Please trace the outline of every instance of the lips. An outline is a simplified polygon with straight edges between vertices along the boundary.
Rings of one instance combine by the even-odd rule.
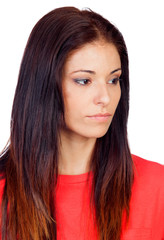
[[[109,120],[112,115],[109,113],[103,113],[105,114],[100,113],[99,114],[95,114],[95,115],[88,116],[89,119],[92,120],[100,122],[105,122]]]
[[[102,114],[101,113],[97,114],[96,114],[88,117],[108,117],[112,115],[109,113]]]

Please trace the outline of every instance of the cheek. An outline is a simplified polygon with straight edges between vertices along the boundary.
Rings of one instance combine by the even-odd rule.
[[[117,106],[119,102],[121,97],[121,88],[119,84],[119,88],[117,98]]]
[[[76,91],[68,91],[64,93],[64,104],[65,112],[65,116],[73,116],[81,109],[83,109],[83,101],[81,101],[81,96],[78,94],[76,94]],[[71,93],[74,92],[74,94]]]
[[[113,92],[112,97],[113,102],[112,100],[113,103],[113,108],[116,110],[117,107],[121,97],[121,89],[120,84],[117,89]]]

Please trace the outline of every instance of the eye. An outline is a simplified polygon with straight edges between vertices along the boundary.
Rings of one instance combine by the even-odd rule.
[[[74,79],[75,83],[79,84],[80,85],[86,85],[90,83],[91,81],[88,79]]]
[[[121,79],[119,77],[115,77],[117,78],[114,78],[108,81],[109,84],[117,85],[117,84]]]

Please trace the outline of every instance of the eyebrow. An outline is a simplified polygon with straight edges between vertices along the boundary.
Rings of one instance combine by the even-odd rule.
[[[95,76],[96,72],[95,71],[89,70],[84,70],[80,69],[82,70],[73,71],[72,73],[83,72],[91,74],[94,74]],[[112,74],[116,72],[121,70],[121,68],[118,68],[114,70],[109,74]]]
[[[118,71],[119,71],[123,70],[120,68],[118,68],[114,70],[109,74],[112,74]]]

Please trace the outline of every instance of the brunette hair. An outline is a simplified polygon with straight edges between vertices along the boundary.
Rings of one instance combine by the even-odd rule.
[[[107,20],[98,14],[90,10],[79,10],[73,7],[64,7],[53,10],[40,19],[33,29],[29,38],[22,61],[12,111],[10,144],[6,150],[0,157],[0,171],[5,181],[2,204],[2,214],[1,225],[2,240],[15,240],[18,235],[20,239],[32,240],[51,239],[56,239],[56,223],[54,199],[58,173],[58,144],[61,125],[64,123],[64,108],[61,83],[63,66],[70,52],[96,40],[102,39],[110,43],[115,45],[120,56],[122,72],[121,79],[121,98],[110,127],[107,133],[101,138],[97,139],[95,150],[92,161],[91,167],[94,173],[92,194],[96,216],[96,222],[99,235],[99,239],[104,240],[112,239],[116,240],[120,239],[122,218],[124,210],[128,219],[129,211],[129,204],[133,179],[133,166],[127,138],[127,122],[129,106],[129,85],[128,56],[126,46],[122,35],[116,27]]]

